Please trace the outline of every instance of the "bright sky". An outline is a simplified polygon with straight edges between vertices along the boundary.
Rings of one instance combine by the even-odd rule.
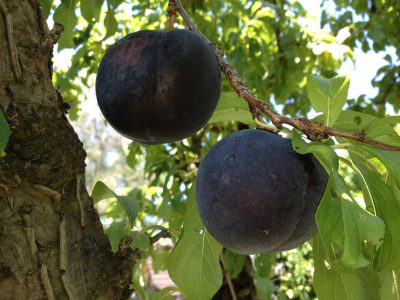
[[[372,86],[371,82],[379,68],[387,64],[384,58],[389,53],[394,59],[396,56],[394,48],[389,48],[387,52],[376,53],[372,51],[365,53],[360,49],[355,49],[354,52],[355,64],[348,60],[344,62],[338,74],[346,75],[350,77],[350,85],[348,98],[356,98],[361,95],[365,94],[370,97],[374,97],[378,93],[378,89]],[[311,15],[315,16],[315,21],[314,26],[319,29],[321,10],[321,0],[301,0],[303,6]],[[334,12],[335,8],[333,1],[329,1],[325,4],[324,8],[331,12]]]

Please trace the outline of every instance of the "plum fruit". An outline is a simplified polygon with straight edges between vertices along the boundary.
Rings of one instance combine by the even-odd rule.
[[[325,170],[315,157],[311,154],[301,155],[293,151],[290,140],[266,131],[254,129],[247,129],[235,133],[219,141],[206,155],[200,165],[196,181],[196,197],[199,213],[206,228],[216,240],[232,251],[243,254],[263,253],[288,250],[298,246],[312,237],[316,231],[315,214],[327,184],[328,176]]]
[[[221,82],[219,66],[211,48],[203,39],[189,30],[159,31],[144,30],[127,35],[109,48],[106,52],[100,64],[96,81],[96,93],[98,104],[105,118],[115,130],[124,136],[146,144],[160,144],[180,140],[192,135],[206,124],[214,111],[220,95]]]

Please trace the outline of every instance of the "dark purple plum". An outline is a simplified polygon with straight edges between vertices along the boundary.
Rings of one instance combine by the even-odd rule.
[[[220,95],[221,80],[218,64],[211,48],[205,41],[196,34],[188,30],[160,31],[145,30],[130,34],[118,41],[107,50],[100,64],[96,81],[96,93],[99,106],[104,116],[114,129],[124,136],[146,144],[160,144],[180,140],[192,135],[206,124],[214,111]]]
[[[327,184],[328,176],[325,170],[311,154],[301,155],[293,151],[290,140],[266,131],[254,129],[250,129],[237,132],[219,141],[207,154],[201,162],[196,181],[196,197],[199,213],[206,228],[216,240],[229,249],[238,253],[244,254],[265,253],[292,249],[310,239],[316,232],[315,214]]]

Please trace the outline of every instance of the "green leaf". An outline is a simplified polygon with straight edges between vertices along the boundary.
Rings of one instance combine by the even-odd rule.
[[[220,98],[216,108],[209,122],[209,123],[213,123],[229,121],[238,121],[247,124],[254,124],[247,102],[240,98],[233,92],[222,92]]]
[[[128,153],[126,157],[127,163],[130,168],[135,169],[140,162],[142,162],[143,158],[143,147],[141,144],[136,142],[132,142],[131,144],[130,142],[128,149]]]
[[[157,292],[152,299],[155,300],[173,300],[174,298],[171,294],[175,292],[179,292],[179,289],[175,287],[167,287]]]
[[[49,15],[52,5],[54,1],[52,0],[39,0],[40,5],[42,9],[42,13],[45,18],[47,18]]]
[[[390,117],[386,117],[379,119],[377,119],[369,124],[365,131],[367,137],[389,144],[394,145],[400,145],[400,137],[397,133],[393,128],[400,123],[400,116],[392,116]]]
[[[377,119],[370,123],[366,130],[367,135],[369,133],[371,137],[374,137],[379,136],[385,134],[390,134],[394,133],[393,127],[400,124],[400,116],[388,116],[390,117],[386,117],[378,119]]]
[[[349,110],[344,110],[340,112],[339,116],[334,125],[335,128],[338,129],[350,131],[356,131],[360,132],[367,129],[370,124],[377,119],[376,117],[368,114]],[[315,118],[315,120],[322,122],[325,118],[324,114]]]
[[[400,275],[400,262],[398,258],[396,261],[397,262],[393,262],[393,269],[384,271],[379,274],[380,278],[380,298],[378,299],[387,300],[399,300],[400,298],[400,293],[399,289],[400,285],[400,278],[399,273]]]
[[[97,181],[94,186],[92,191],[92,195],[91,196],[94,202],[95,203],[96,203],[102,200],[111,198],[115,198],[117,197],[116,194],[101,181]]]
[[[122,206],[128,217],[132,225],[133,225],[138,214],[140,210],[140,206],[137,200],[130,196],[117,196],[118,203]]]
[[[133,268],[133,273],[134,275],[131,283],[133,288],[135,292],[135,298],[138,298],[142,300],[150,300],[149,291],[142,286],[140,282],[141,280],[141,276],[137,275],[142,272],[143,268],[143,263],[136,263]]]
[[[168,249],[161,249],[152,247],[148,249],[149,252],[152,258],[152,266],[155,274],[162,270],[166,270],[167,266],[167,260],[170,253]]]
[[[257,299],[262,300],[270,300],[271,298],[271,296],[274,290],[274,285],[272,281],[268,278],[262,277],[255,277],[255,283],[257,295]]]
[[[73,31],[77,23],[77,17],[75,13],[76,0],[63,0],[61,4],[56,9],[53,16],[54,22],[62,24],[64,26],[64,30],[61,35],[60,39],[58,41],[58,50],[66,48],[73,48],[74,46],[73,36],[74,32]]]
[[[274,290],[274,285],[270,278],[272,266],[275,261],[275,256],[271,254],[259,254],[254,257],[253,265],[255,273],[254,280],[255,278],[255,283],[257,295],[257,299],[265,300],[269,300]]]
[[[332,176],[328,181],[328,185],[316,215],[318,228],[323,242],[326,248],[331,262],[337,266],[341,266],[348,270],[367,266],[370,263],[363,253],[363,246],[366,240],[379,248],[384,235],[384,223],[380,218],[371,214],[363,209],[355,203],[343,198],[341,189],[338,185],[336,176]]]
[[[379,298],[378,293],[379,289],[378,284],[378,279],[369,268],[358,269],[354,271],[344,271],[334,266],[327,266],[325,261],[326,249],[322,240],[318,235],[313,241],[313,252],[315,272],[314,276],[313,285],[319,300],[371,300],[386,299],[384,298]]]
[[[394,195],[395,191],[393,191],[389,185],[378,177],[375,173],[368,169],[368,165],[365,165],[363,160],[353,155],[353,161],[361,173],[362,175],[362,181],[365,185],[365,193],[368,193],[370,197],[372,197],[377,216],[382,218],[385,224],[385,233],[382,245],[375,260],[375,268],[378,270],[391,269],[395,261],[399,261],[400,245],[400,224],[398,220],[400,213],[400,205]]]
[[[386,168],[387,170],[395,180],[398,186],[400,187],[400,152],[398,151],[392,151],[384,150],[372,147],[366,146],[360,143],[354,143],[356,146],[356,148],[361,149],[373,155],[379,159],[383,164]]]
[[[308,153],[312,153],[319,160],[326,170],[327,170],[328,174],[332,174],[338,170],[339,163],[338,158],[334,150],[327,145],[328,144],[318,142],[314,142],[306,143],[297,132],[293,131],[292,138],[292,146],[295,151],[303,155]]]
[[[239,254],[233,252],[227,249],[224,249],[223,256],[224,254],[224,259],[226,270],[232,279],[236,278],[240,273],[244,267],[245,261],[246,256]]]
[[[114,220],[110,225],[105,231],[107,235],[111,245],[112,251],[117,252],[120,241],[123,236],[127,235],[129,231],[129,227],[127,222],[124,218],[123,220]]]
[[[307,89],[310,100],[313,106],[316,111],[324,113],[325,118],[323,123],[327,126],[332,127],[338,118],[346,101],[349,87],[349,78],[345,76],[337,76],[330,79],[322,78],[312,75],[307,75]]]
[[[98,21],[100,16],[102,4],[103,4],[103,0],[81,0],[80,3],[80,8],[82,16],[90,23],[94,21]]]
[[[2,110],[0,108],[0,157],[5,155],[5,153],[4,151],[7,145],[10,135],[10,128],[8,123]]]
[[[150,245],[150,238],[148,234],[140,232],[135,231],[132,235],[132,239],[131,248],[134,249],[138,248],[139,250],[144,251],[148,249]]]
[[[222,273],[219,261],[219,256],[223,247],[213,239],[202,223],[197,211],[194,196],[194,186],[192,188],[189,196],[187,210],[183,222],[184,229],[178,242],[168,259],[167,265],[169,274],[171,278],[178,286],[181,289],[187,300],[196,300],[211,299],[222,284]]]
[[[92,192],[92,196],[94,203],[96,203],[102,200],[112,198],[116,198],[118,203],[124,210],[132,225],[133,225],[138,214],[140,210],[139,202],[133,194],[128,196],[120,196],[115,193],[101,181],[97,181],[95,185]]]
[[[106,33],[103,39],[104,40],[113,35],[118,31],[118,22],[115,17],[115,12],[112,10],[108,9],[108,10],[104,19],[104,25],[106,29]]]
[[[259,254],[255,257],[254,262],[254,268],[257,276],[260,277],[264,277],[269,278],[270,276],[272,265],[274,261],[274,256],[270,254]]]

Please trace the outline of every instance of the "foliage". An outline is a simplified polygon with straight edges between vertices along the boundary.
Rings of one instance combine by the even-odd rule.
[[[349,78],[336,74],[343,61],[352,58],[353,51],[359,44],[364,51],[380,51],[392,46],[400,56],[400,46],[398,36],[400,5],[396,0],[355,1],[335,0],[336,11],[322,10],[321,29],[306,25],[312,18],[298,0],[264,1],[209,1],[185,0],[184,4],[201,31],[224,51],[228,59],[258,96],[286,115],[304,117],[313,109],[321,113],[316,120],[339,129],[362,132],[369,138],[400,146],[399,117],[386,117],[386,108],[390,105],[399,110],[400,75],[398,61],[391,56],[387,56],[388,65],[379,70],[373,84],[380,89],[378,95],[368,100],[365,95],[355,99],[347,99]],[[292,251],[252,257],[252,274],[257,295],[261,299],[270,299],[271,293],[280,298],[313,298],[330,299],[334,294],[337,299],[398,299],[400,230],[397,218],[400,213],[400,153],[372,148],[349,140],[329,138],[321,142],[307,142],[297,130],[285,129],[296,151],[315,154],[330,174],[329,184],[317,213],[318,234],[312,242],[312,254],[308,243]],[[255,126],[248,111],[247,104],[234,95],[225,80],[220,102],[209,124],[192,137],[176,143],[146,147],[133,141],[125,151],[127,162],[132,171],[114,172],[106,165],[98,166],[92,177],[103,173],[122,178],[116,194],[103,183],[96,183],[92,196],[97,204],[114,251],[123,235],[131,235],[134,240],[131,247],[141,249],[143,258],[152,257],[155,270],[168,269],[179,290],[190,299],[209,299],[223,281],[219,259],[221,248],[206,231],[197,215],[191,192],[199,163],[208,149],[220,139],[235,130]],[[70,64],[64,70],[55,66],[54,81],[65,101],[75,103],[69,117],[75,119],[85,114],[79,110],[87,99],[87,91],[92,87],[99,62],[106,48],[127,33],[143,29],[164,29],[169,26],[166,15],[167,1],[73,0],[40,0],[45,15],[56,22],[63,23],[65,30],[59,42],[57,51],[73,53]],[[133,276],[133,285],[142,299],[167,299],[175,289],[165,289],[154,296],[147,288],[143,275],[144,263],[138,263]],[[244,257],[223,251],[228,274],[235,280],[245,268]],[[159,230],[166,229],[172,233],[171,241],[163,241],[160,247],[150,246],[149,237]],[[133,175],[128,172],[141,174],[140,179],[124,180]],[[1,124],[1,142],[6,141],[2,134],[5,125]],[[351,33],[342,39],[345,30]],[[314,277],[311,266],[313,261],[315,269]]]

